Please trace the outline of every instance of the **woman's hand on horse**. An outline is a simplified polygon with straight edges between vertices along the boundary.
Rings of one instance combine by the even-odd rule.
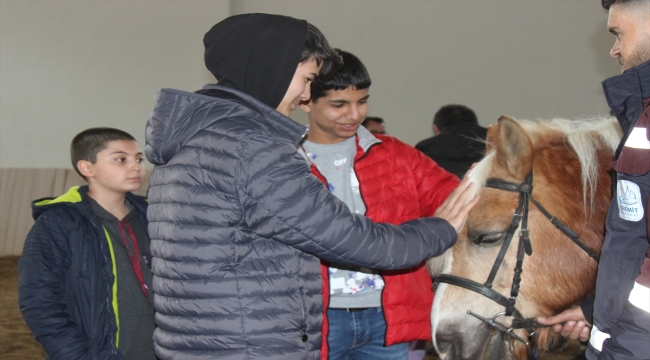
[[[478,202],[478,197],[469,200],[473,185],[466,174],[465,176],[458,186],[447,198],[439,208],[435,212],[434,217],[442,218],[448,221],[456,230],[458,232],[463,225],[471,208]]]
[[[589,340],[591,324],[586,321],[585,316],[580,305],[572,308],[568,309],[557,315],[537,318],[538,323],[546,325],[552,325],[551,330],[556,333],[560,334],[565,337],[568,337],[572,339],[579,339],[583,342]]]

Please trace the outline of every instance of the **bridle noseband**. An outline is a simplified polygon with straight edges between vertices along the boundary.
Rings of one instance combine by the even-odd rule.
[[[478,293],[494,301],[505,308],[505,311],[497,314],[490,319],[481,316],[468,310],[467,313],[482,321],[495,330],[529,346],[529,341],[515,334],[514,329],[525,329],[530,337],[535,337],[534,328],[547,326],[536,323],[535,318],[524,318],[515,306],[519,292],[524,259],[525,255],[532,256],[532,247],[530,241],[528,226],[528,218],[529,200],[551,221],[551,223],[595,260],[599,260],[598,254],[579,240],[579,235],[569,227],[553,216],[532,197],[532,185],[533,175],[532,170],[522,183],[514,183],[495,178],[487,179],[485,187],[506,191],[519,193],[519,202],[507,233],[503,237],[503,243],[488,278],[484,284],[471,280],[448,274],[440,274],[435,277],[435,283],[445,283],[461,287]],[[502,263],[516,231],[521,226],[512,286],[509,298],[492,289],[493,282]],[[513,316],[510,328],[496,321],[499,316]]]

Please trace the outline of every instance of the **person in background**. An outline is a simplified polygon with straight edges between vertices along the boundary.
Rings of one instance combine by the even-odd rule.
[[[296,147],[308,130],[288,117],[300,102],[309,101],[311,83],[319,76],[326,77],[341,65],[341,60],[318,29],[304,20],[269,14],[242,14],[227,18],[214,26],[204,36],[206,66],[218,80],[195,93],[165,88],[160,91],[146,128],[146,156],[155,166],[150,179],[148,216],[151,244],[157,329],[154,334],[155,353],[162,359],[246,359],[283,360],[320,358],[323,303],[320,259],[353,266],[393,269],[411,268],[444,251],[455,243],[457,232],[476,200],[468,201],[470,188],[468,182],[461,183],[431,218],[416,219],[397,226],[385,223],[375,223],[361,214],[356,214],[326,189],[314,175]]]
[[[375,117],[367,116],[361,124],[364,127],[372,134],[379,134],[383,135],[387,134],[385,128],[385,123],[382,117]]]
[[[367,129],[360,125],[367,114],[371,79],[363,63],[351,53],[337,50],[343,59],[343,66],[328,79],[314,82],[311,86],[311,99],[300,103],[309,116],[309,130],[298,148],[313,172],[332,194],[343,201],[352,213],[365,215],[374,221],[400,224],[409,220],[432,215],[450,193],[458,186],[459,180],[417,150],[393,137],[370,133]],[[324,303],[326,314],[323,329],[324,340],[321,352],[322,360],[352,360],[359,359],[406,360],[410,340],[431,340],[430,316],[433,298],[430,275],[423,263],[408,269],[399,271],[377,271],[368,266],[352,266],[335,261],[322,261]],[[333,234],[333,242],[342,241],[339,234]],[[361,246],[357,251],[363,252],[371,251]]]
[[[27,237],[19,264],[19,307],[27,324],[44,349],[48,359],[102,359],[156,360],[152,338],[155,327],[149,245],[149,238],[147,234],[146,199],[131,193],[141,186],[145,173],[142,154],[135,139],[125,131],[109,128],[93,128],[81,132],[72,139],[70,152],[73,167],[88,182],[88,186],[74,187],[59,197],[36,200],[32,204],[34,224]]]
[[[433,123],[434,136],[416,143],[415,148],[421,151],[431,158],[439,165],[448,171],[462,177],[472,164],[481,160],[485,151],[485,141],[487,134],[487,129],[479,125],[477,117],[473,110],[465,106],[452,104],[441,107],[434,116]]]
[[[606,220],[606,232],[597,273],[595,295],[584,300],[581,304],[554,316],[537,318],[538,322],[549,325],[555,324],[552,330],[565,336],[590,342],[585,356],[590,360],[616,360],[650,359],[650,243],[648,235],[648,200],[650,190],[650,0],[602,0],[602,7],[608,11],[608,29],[617,38],[609,55],[618,59],[624,73],[605,80],[602,84],[607,102],[621,126],[623,137],[616,152],[613,164],[615,189],[613,198]]]

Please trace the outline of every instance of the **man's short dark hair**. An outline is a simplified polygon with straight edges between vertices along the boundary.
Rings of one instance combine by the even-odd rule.
[[[327,40],[320,30],[308,22],[308,30],[305,42],[305,48],[301,55],[300,63],[308,60],[312,58],[316,61],[317,65],[323,64],[318,78],[327,79],[332,73],[342,66],[343,61],[341,58],[333,48],[331,48]]]
[[[72,164],[76,172],[85,179],[86,179],[80,172],[77,166],[78,161],[83,160],[89,161],[94,164],[96,162],[98,153],[106,148],[109,142],[118,140],[137,141],[134,137],[128,133],[118,129],[102,127],[88,129],[81,132],[74,137],[71,143],[70,152]]]
[[[444,130],[452,126],[463,123],[474,124],[478,124],[478,120],[474,111],[466,106],[454,104],[450,104],[442,107],[435,113],[433,120],[433,125],[435,125],[442,130]]]
[[[601,0],[603,8],[608,11],[612,5],[621,5],[623,6],[635,4],[648,3],[648,0]]]
[[[366,127],[366,125],[370,122],[374,122],[380,124],[385,124],[385,123],[383,119],[384,118],[378,117],[367,116],[363,121],[361,124],[362,126]]]
[[[333,90],[342,90],[351,87],[360,90],[369,88],[371,84],[371,80],[366,68],[362,62],[354,55],[348,52],[339,49],[335,49],[341,57],[343,61],[343,65],[327,79],[318,79],[311,84],[311,99],[314,103],[320,98],[326,96],[328,91]]]

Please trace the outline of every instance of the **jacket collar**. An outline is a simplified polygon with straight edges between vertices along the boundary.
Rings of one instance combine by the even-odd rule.
[[[179,150],[183,146],[199,132],[215,123],[234,116],[249,117],[255,121],[265,125],[270,131],[270,136],[288,140],[294,144],[298,144],[306,132],[306,127],[299,124],[258,100],[240,91],[228,87],[210,84],[205,86],[205,90],[213,90],[218,95],[212,96],[172,89],[163,89],[157,94],[155,106],[147,123],[145,136],[146,140],[145,153],[148,160],[155,165],[162,165],[167,163]]]
[[[650,60],[636,67],[627,70],[622,74],[609,78],[602,82],[604,93],[609,106],[617,118],[625,134],[627,133],[632,124],[636,122],[644,110],[643,99],[650,98]]]
[[[277,135],[286,139],[297,145],[305,135],[307,131],[307,127],[298,123],[290,118],[286,116],[255,98],[243,92],[227,87],[214,84],[208,84],[203,87],[203,89],[217,89],[231,94],[244,100],[254,107],[257,112],[264,116],[269,120],[272,127],[277,130]]]
[[[355,156],[355,160],[367,152],[369,148],[375,144],[382,143],[382,141],[376,137],[371,133],[363,126],[359,126],[356,136],[357,151],[357,155]],[[297,145],[298,151],[303,157],[308,162],[313,165],[312,161],[308,157],[302,144]]]
[[[84,185],[82,186],[73,186],[64,194],[57,197],[52,197],[37,199],[32,202],[32,215],[35,221],[45,210],[57,206],[69,206],[82,207],[83,209],[80,213],[87,217],[90,212],[90,208],[87,199],[88,185]],[[133,207],[143,216],[147,213],[147,199],[128,192],[125,195],[126,198]]]
[[[382,140],[376,137],[369,131],[363,126],[359,126],[356,136],[357,136],[357,140],[358,146],[362,149],[364,153],[367,152],[370,147],[374,145],[382,142]]]

